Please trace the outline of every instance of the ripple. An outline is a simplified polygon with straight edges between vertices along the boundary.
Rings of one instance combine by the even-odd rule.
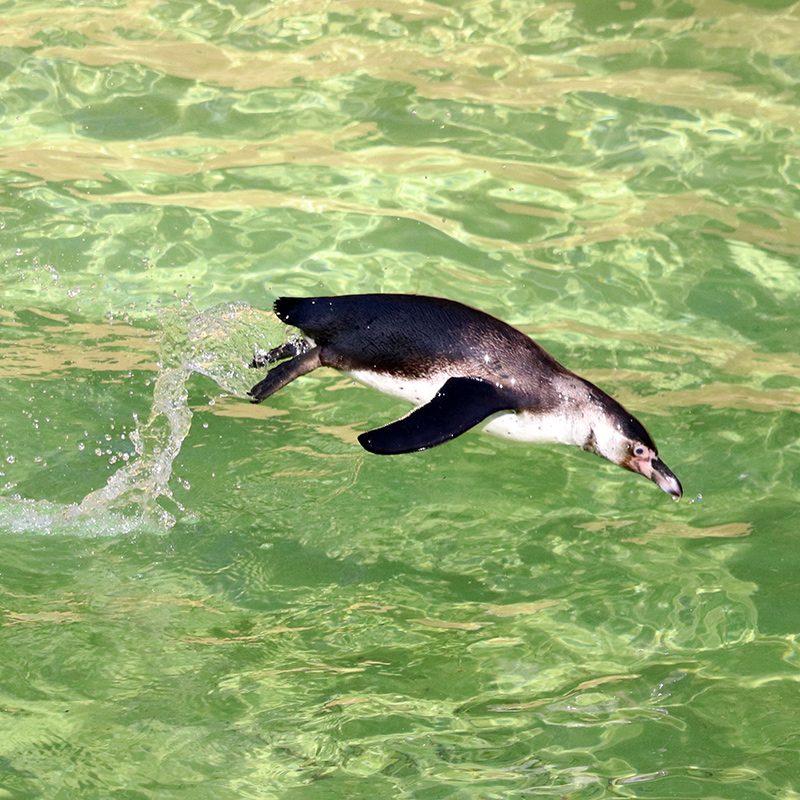
[[[797,721],[796,525],[800,362],[797,355],[797,13],[786,3],[444,4],[433,1],[337,2],[319,8],[298,1],[267,6],[133,2],[71,7],[32,3],[4,11],[0,209],[4,402],[0,408],[1,639],[7,674],[0,705],[12,724],[0,747],[4,789],[15,796],[305,797],[481,796],[716,796],[781,797],[800,788],[788,767]],[[265,408],[245,402],[250,353],[286,335],[267,310],[275,295],[410,290],[455,297],[509,320],[642,415],[696,502],[670,503],[647,484],[585,453],[462,437],[441,448],[395,460],[362,456],[354,435],[401,408],[324,371],[292,384]]]

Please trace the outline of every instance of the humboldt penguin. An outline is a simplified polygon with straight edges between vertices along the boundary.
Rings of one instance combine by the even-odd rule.
[[[575,445],[647,478],[676,500],[683,494],[679,480],[659,457],[655,443],[642,424],[617,401],[587,380],[565,368],[531,338],[497,318],[466,305],[443,298],[402,294],[366,294],[308,298],[280,297],[273,306],[279,320],[300,330],[303,335],[257,355],[251,367],[275,366],[248,393],[257,404],[297,378],[321,366],[332,367],[375,389],[411,401],[416,407],[409,414],[385,426],[361,434],[357,439],[368,452],[385,455],[423,450],[440,445],[483,423],[484,432],[525,442],[553,442]]]

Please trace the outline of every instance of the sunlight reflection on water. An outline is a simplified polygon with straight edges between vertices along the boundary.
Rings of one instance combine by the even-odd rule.
[[[70,7],[32,1],[5,11],[0,76],[2,289],[0,445],[1,643],[5,670],[0,785],[21,797],[129,794],[160,798],[565,796],[791,798],[800,791],[794,771],[800,617],[794,605],[799,461],[798,275],[796,46],[800,25],[795,5],[771,3],[396,3],[182,4],[169,0]],[[644,417],[696,502],[672,503],[583,453],[492,442],[469,436],[435,451],[396,460],[364,457],[353,435],[403,410],[333,374],[310,375],[257,409],[243,399],[253,347],[272,345],[286,335],[267,310],[276,295],[409,290],[451,296],[509,320]]]

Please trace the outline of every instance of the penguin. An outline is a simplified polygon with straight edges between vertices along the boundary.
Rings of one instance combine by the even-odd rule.
[[[411,294],[363,294],[320,297],[279,297],[273,307],[279,320],[300,330],[303,336],[256,355],[250,366],[256,368],[272,366],[264,378],[248,391],[252,403],[260,403],[295,379],[325,365],[346,373],[365,385],[412,402],[416,409],[392,423],[358,435],[359,444],[370,453],[389,455],[424,450],[442,444],[483,423],[483,432],[519,441],[537,443],[561,443],[580,447],[649,479],[676,500],[682,496],[681,482],[659,457],[655,443],[643,425],[615,399],[589,381],[566,368],[527,335],[487,313],[449,299]]]

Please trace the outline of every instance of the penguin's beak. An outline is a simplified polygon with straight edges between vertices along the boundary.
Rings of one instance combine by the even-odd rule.
[[[651,458],[633,459],[630,467],[633,471],[638,472],[655,483],[657,486],[677,500],[683,495],[682,487],[680,482],[673,472],[656,455]]]

